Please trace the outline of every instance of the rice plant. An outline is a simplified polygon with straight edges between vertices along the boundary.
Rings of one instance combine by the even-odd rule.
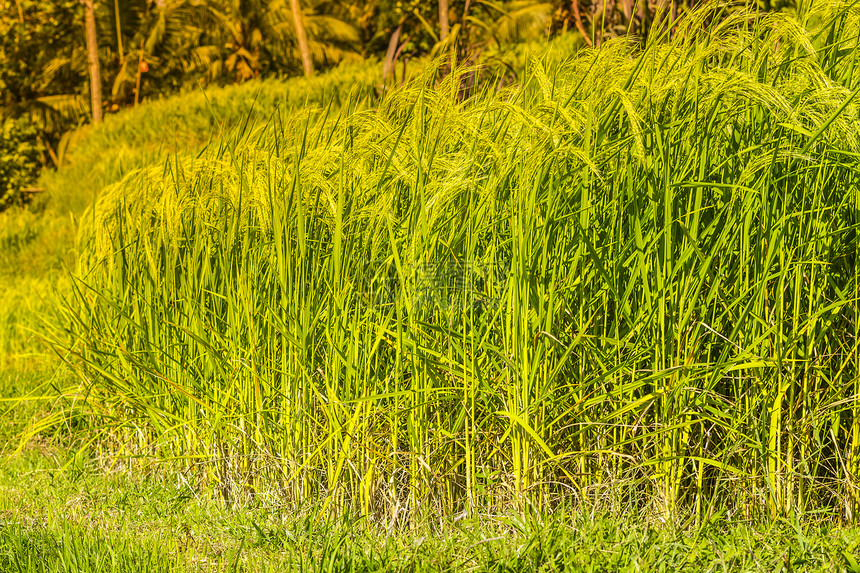
[[[642,46],[627,38],[574,54],[560,64],[535,61],[519,84],[462,97],[458,72],[441,79],[433,67],[368,110],[350,104],[302,109],[220,138],[201,153],[133,173],[103,192],[82,221],[74,292],[64,303],[65,323],[49,335],[57,350],[79,374],[103,431],[98,447],[130,464],[143,458],[172,463],[228,499],[274,493],[288,504],[320,503],[323,512],[356,511],[392,526],[413,524],[430,514],[550,510],[559,503],[593,502],[643,508],[661,516],[710,515],[716,507],[744,517],[823,509],[853,518],[857,510],[860,430],[856,259],[860,133],[856,5],[821,1],[806,3],[795,14],[722,13],[719,5],[701,7]]]
[[[116,182],[133,170],[159,163],[172,153],[194,153],[232,126],[268,120],[275,108],[290,110],[307,104],[336,103],[351,92],[359,93],[363,101],[371,98],[376,63],[371,60],[339,67],[313,78],[272,79],[219,88],[200,89],[152,101],[128,111],[106,117],[104,124],[67,133],[58,147],[59,161],[58,170],[44,170],[38,185],[45,188],[51,197],[50,207],[64,216],[70,211],[80,214],[103,187]]]

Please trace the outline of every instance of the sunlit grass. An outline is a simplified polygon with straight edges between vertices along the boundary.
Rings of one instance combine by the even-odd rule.
[[[30,455],[0,469],[0,570],[21,573],[56,573],[231,572],[428,571],[432,572],[603,571],[623,572],[692,570],[697,571],[851,571],[858,558],[856,549],[860,536],[856,529],[833,527],[833,523],[810,514],[766,523],[729,521],[723,513],[697,526],[660,523],[643,512],[623,508],[616,514],[581,507],[544,516],[484,515],[472,518],[432,516],[409,532],[401,532],[383,523],[370,523],[357,514],[346,514],[330,520],[317,520],[318,507],[286,512],[277,499],[261,497],[241,508],[227,507],[193,489],[183,478],[92,472],[84,466],[57,471],[65,460]]]
[[[79,217],[104,187],[118,182],[134,170],[153,165],[162,165],[167,158],[192,156],[223,133],[267,121],[273,114],[323,102],[334,105],[351,94],[364,103],[373,100],[376,62],[367,61],[338,68],[310,79],[298,78],[249,82],[239,86],[203,89],[158,100],[107,118],[101,125],[85,127],[66,136],[58,149],[61,162],[60,169],[45,169],[35,187],[41,191],[29,207],[11,209],[0,213],[0,370],[10,367],[32,369],[35,361],[44,361],[45,348],[34,340],[32,331],[46,320],[50,322],[54,305],[50,294],[59,283],[61,292],[67,282],[64,269],[75,265],[74,241]]]
[[[860,458],[856,266],[860,120],[857,107],[856,13],[840,4],[818,2],[796,16],[745,14],[715,19],[714,7],[701,8],[644,51],[618,40],[556,65],[534,64],[524,81],[500,92],[492,86],[462,102],[456,73],[439,82],[433,68],[366,111],[357,99],[339,106],[311,106],[214,139],[204,152],[132,173],[105,191],[80,221],[78,280],[52,341],[85,383],[89,404],[102,421],[101,452],[169,461],[228,499],[277,494],[287,505],[318,501],[321,513],[352,511],[381,523],[416,524],[433,514],[547,510],[560,504],[600,500],[610,507],[637,507],[665,517],[688,513],[701,520],[719,509],[750,517],[820,509],[853,518]]]
[[[58,147],[59,169],[45,169],[35,187],[40,190],[33,204],[26,208],[8,210],[0,214],[0,319],[0,367],[28,367],[28,360],[45,350],[33,341],[31,330],[49,315],[53,305],[43,300],[51,291],[50,285],[63,281],[64,267],[73,267],[76,255],[73,244],[79,217],[105,187],[118,182],[136,170],[152,166],[162,166],[166,160],[194,156],[209,144],[238,129],[249,128],[265,123],[278,114],[290,114],[301,108],[327,106],[336,108],[348,100],[365,107],[373,105],[383,91],[380,63],[372,59],[343,65],[311,78],[268,79],[232,86],[203,88],[157,100],[108,116],[100,126],[85,126],[66,135]],[[509,52],[498,54],[488,51],[481,59],[486,62],[488,70],[502,68],[510,75],[521,74],[527,60],[537,55],[553,59],[561,59],[576,46],[577,38],[571,34],[562,34],[551,41],[517,45]],[[412,60],[408,74],[419,73],[425,61]],[[403,81],[401,69],[397,82]]]

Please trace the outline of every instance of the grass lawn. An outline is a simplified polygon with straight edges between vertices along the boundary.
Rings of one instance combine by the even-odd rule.
[[[700,525],[648,523],[631,515],[613,515],[581,508],[536,520],[509,515],[424,523],[413,531],[390,531],[380,524],[368,525],[361,517],[316,521],[313,507],[298,514],[263,502],[241,507],[228,507],[183,484],[118,474],[95,473],[83,465],[60,472],[57,467],[65,460],[58,452],[33,447],[4,468],[0,477],[0,570],[14,572],[273,571],[749,571],[858,571],[860,531],[829,525],[818,516],[767,523],[751,523],[721,519]]]

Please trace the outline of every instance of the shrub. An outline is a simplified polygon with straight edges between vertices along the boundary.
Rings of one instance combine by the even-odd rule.
[[[41,153],[36,142],[37,133],[34,127],[25,118],[5,119],[0,126],[0,211],[14,204],[19,204],[25,201],[27,197],[23,190],[28,185],[34,181],[38,174],[41,161]]]

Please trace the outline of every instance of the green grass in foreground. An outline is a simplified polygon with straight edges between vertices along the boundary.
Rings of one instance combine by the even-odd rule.
[[[540,518],[513,514],[437,517],[405,532],[392,524],[373,524],[358,515],[321,519],[320,506],[296,510],[273,498],[258,497],[243,505],[225,505],[212,490],[195,489],[184,474],[167,476],[156,467],[129,472],[105,471],[105,460],[94,458],[95,451],[66,446],[78,432],[62,427],[53,437],[38,436],[21,453],[6,458],[17,444],[16,435],[49,411],[51,402],[28,401],[3,415],[0,433],[4,462],[0,467],[0,571],[6,573],[122,573],[246,572],[275,573],[293,571],[321,572],[420,571],[456,572],[573,571],[591,572],[704,571],[725,572],[860,571],[860,529],[841,527],[829,515],[811,514],[767,522],[750,522],[720,514],[703,524],[690,517],[667,523],[625,507],[562,509]],[[63,374],[47,372],[15,373],[0,375],[0,398],[43,395],[46,379],[63,386]]]
[[[154,477],[91,472],[85,464],[73,464],[63,473],[56,469],[68,461],[57,452],[31,450],[0,470],[0,572],[124,573],[204,571],[276,572],[281,571],[589,571],[724,571],[728,572],[857,571],[860,530],[840,528],[813,515],[767,523],[751,523],[718,518],[701,525],[662,524],[630,511],[614,515],[598,511],[561,513],[539,519],[477,515],[471,519],[427,521],[408,533],[370,524],[358,515],[317,521],[319,507],[296,512],[262,498],[249,506],[229,508],[180,479],[169,483]]]

